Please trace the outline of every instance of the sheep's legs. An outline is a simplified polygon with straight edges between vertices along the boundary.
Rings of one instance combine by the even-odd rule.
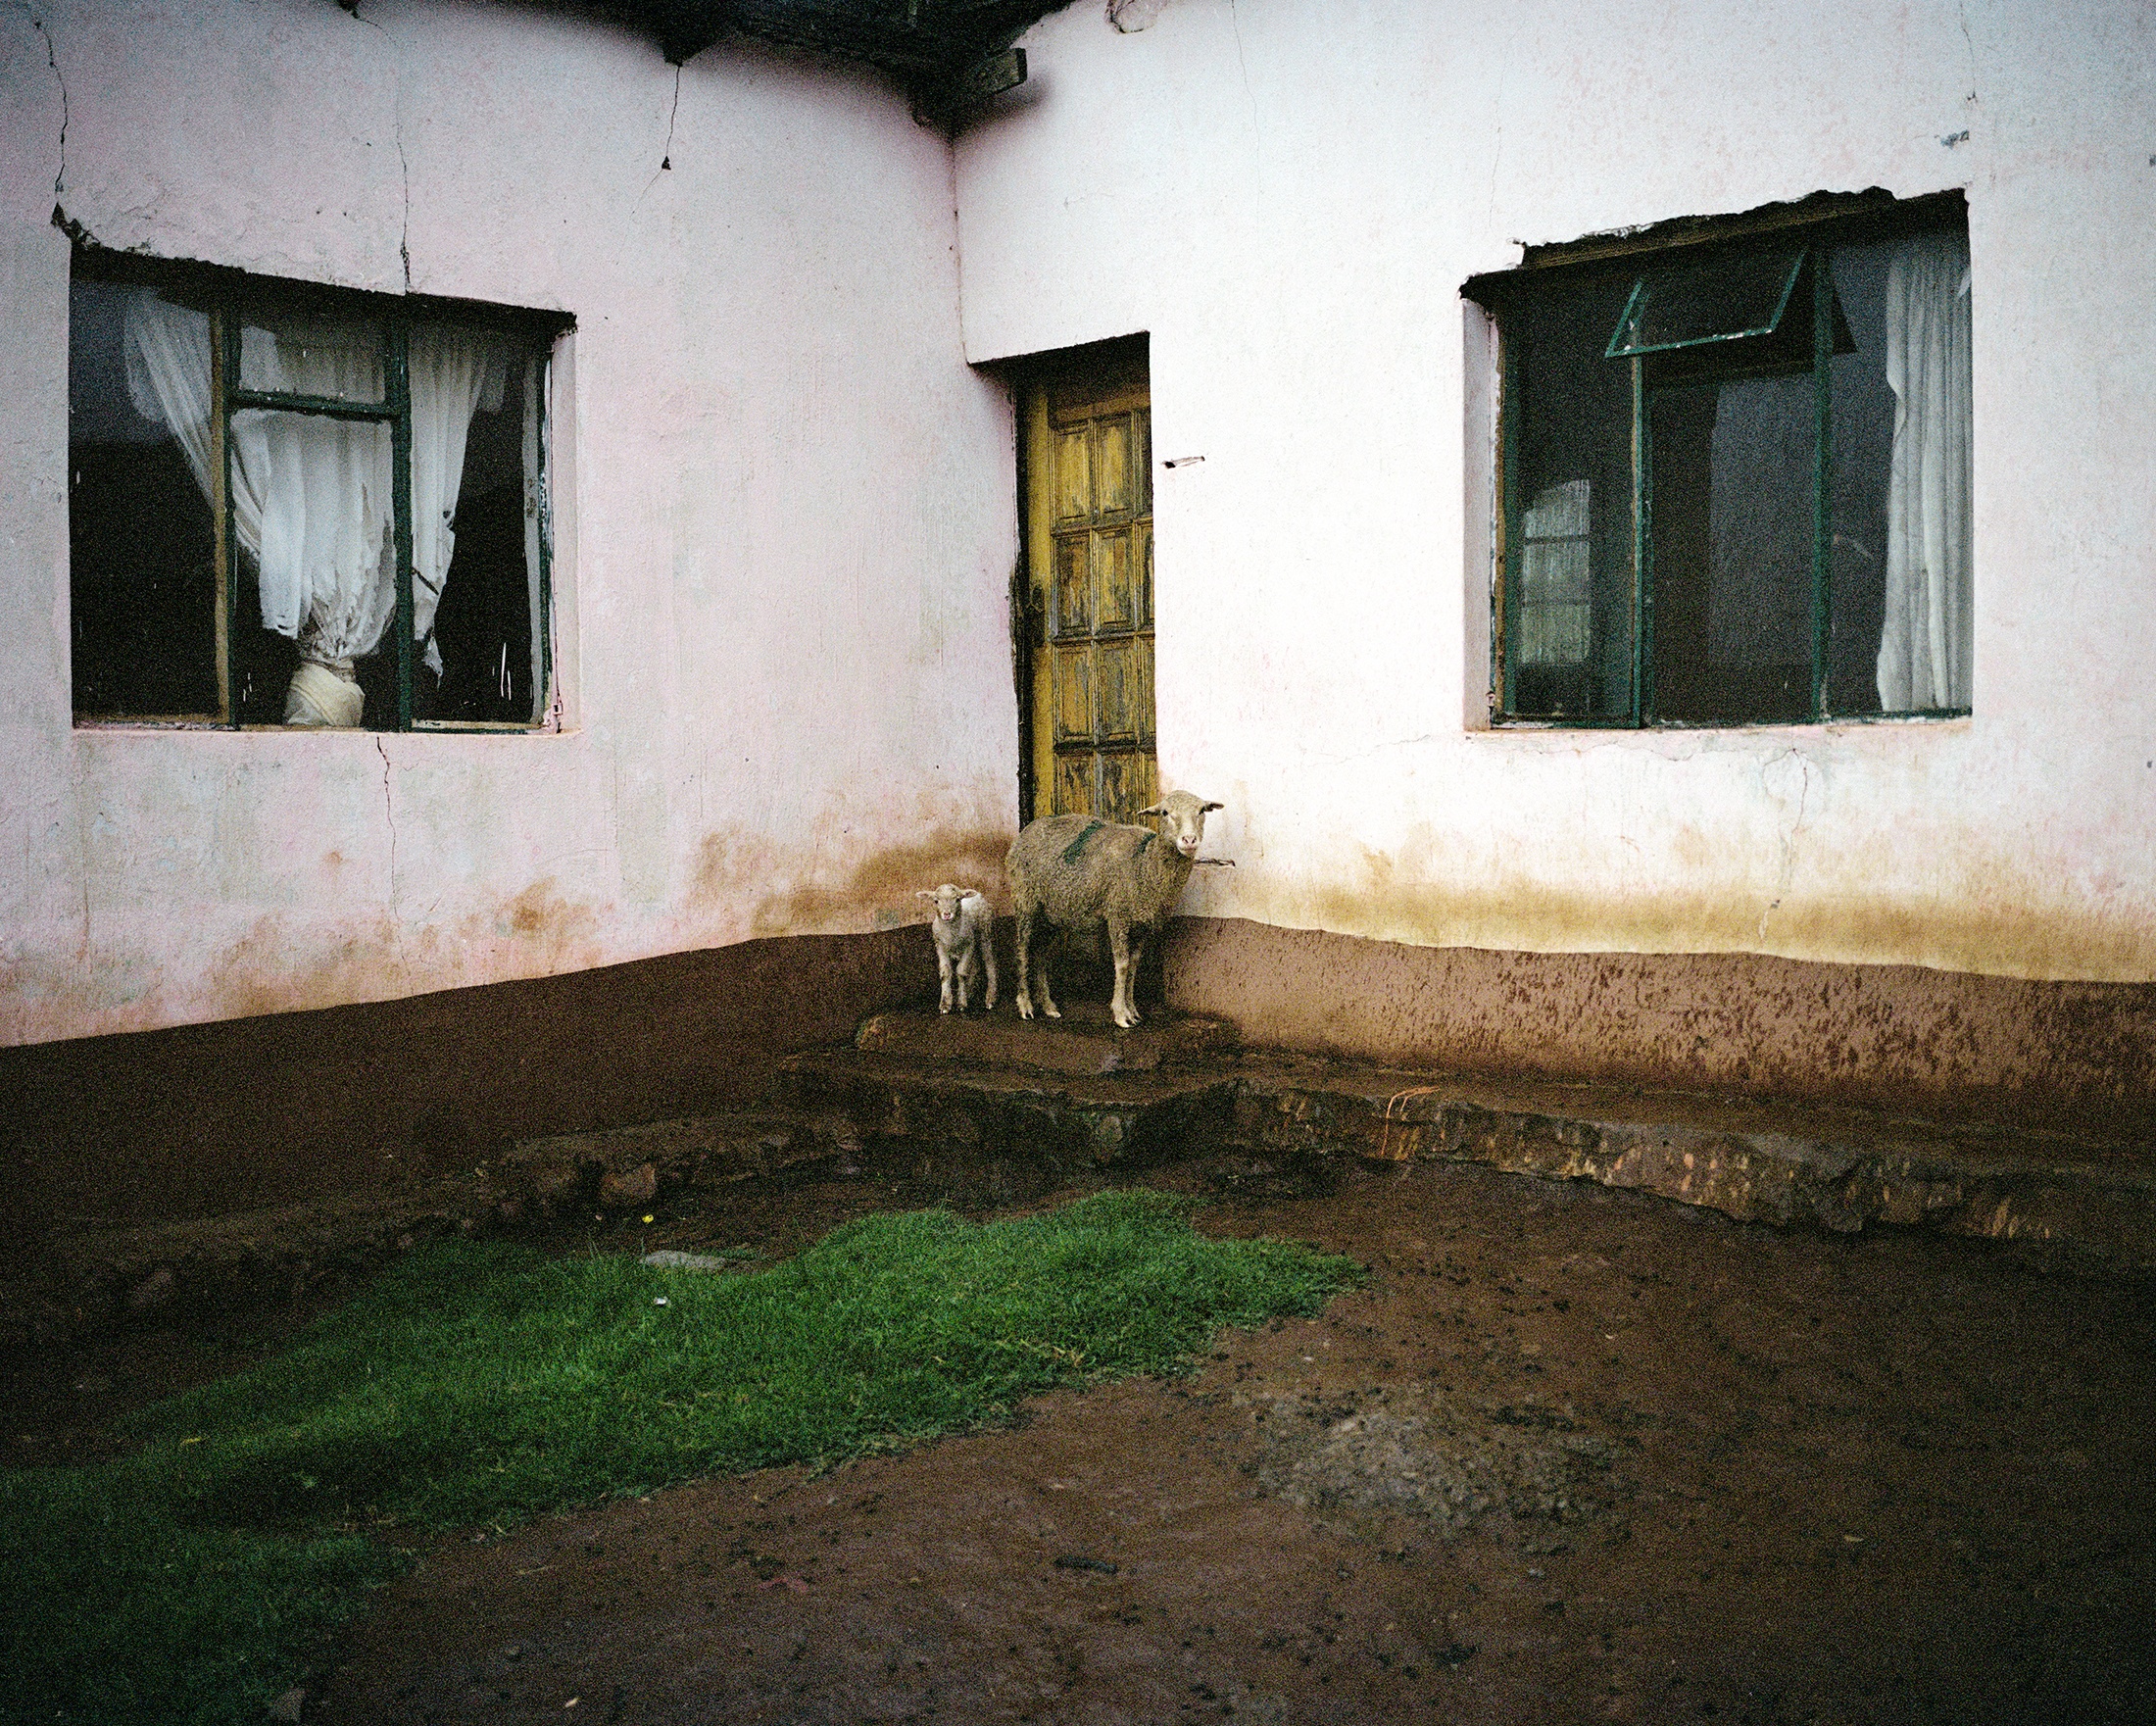
[[[991,920],[981,931],[980,956],[986,974],[985,1009],[992,1013],[997,1004],[999,983],[993,936],[993,923]]]
[[[953,1011],[954,995],[954,965],[952,954],[938,944],[937,955],[940,983],[940,998],[939,1012],[947,1014]]]
[[[1020,1018],[1030,1020],[1034,1015],[1036,1002],[1046,1017],[1061,1017],[1050,994],[1045,949],[1037,960],[1031,952],[1037,921],[1037,909],[1020,905],[1015,929],[1015,956],[1017,974],[1015,1005]]]
[[[1111,998],[1111,1018],[1120,1028],[1133,1028],[1141,1021],[1132,998],[1138,962],[1143,951],[1143,938],[1134,941],[1132,931],[1124,927],[1110,924],[1109,935],[1114,963],[1114,983]]]

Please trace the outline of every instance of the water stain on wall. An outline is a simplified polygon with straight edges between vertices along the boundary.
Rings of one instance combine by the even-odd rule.
[[[604,962],[595,908],[565,899],[548,876],[487,911],[469,912],[449,926],[405,924],[385,911],[325,930],[313,922],[297,926],[283,914],[264,915],[222,953],[213,970],[211,1016],[220,1018],[310,1010],[358,1001],[386,999],[481,980],[468,974],[473,955],[486,954],[489,973],[552,974],[594,966]]]
[[[478,913],[461,920],[459,936],[466,942],[490,934],[498,941],[506,939],[522,950],[520,958],[541,957],[548,974],[603,963],[599,915],[593,906],[565,899],[556,888],[555,878],[550,876],[528,886],[488,914]],[[529,975],[528,964],[516,966]]]
[[[259,917],[244,934],[226,948],[212,968],[213,1016],[237,1017],[332,1006],[352,998],[410,992],[410,971],[398,949],[396,922],[387,912],[377,912],[327,937],[314,924],[296,930],[285,914],[273,913]]]
[[[842,874],[802,877],[757,901],[749,923],[754,936],[843,931],[867,920],[881,926],[923,920],[925,912],[915,893],[947,881],[977,887],[995,904],[1005,900],[1004,862],[1013,835],[1003,827],[960,828],[945,827],[932,830],[915,843],[881,848],[861,858]]]
[[[1569,892],[1521,871],[1495,872],[1468,882],[1440,877],[1371,850],[1353,876],[1316,883],[1239,878],[1236,911],[1263,921],[1424,946],[1545,952],[1762,953],[1840,963],[1902,964],[2000,976],[2117,982],[2156,980],[2156,920],[2132,909],[2112,914],[2053,902],[2040,883],[2022,882],[2003,869],[1970,869],[1959,893],[1896,899],[1840,891],[1779,894],[1771,890]]]

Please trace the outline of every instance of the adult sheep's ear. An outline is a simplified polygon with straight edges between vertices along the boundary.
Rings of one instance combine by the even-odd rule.
[[[1164,806],[1156,804],[1138,812],[1141,816],[1163,816],[1166,813]]]
[[[1205,802],[1200,805],[1200,813],[1208,813],[1220,810],[1225,806],[1217,802]]]

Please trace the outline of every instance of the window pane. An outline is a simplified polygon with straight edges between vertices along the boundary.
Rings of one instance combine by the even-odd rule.
[[[1576,666],[1586,664],[1591,649],[1592,551],[1592,485],[1585,479],[1562,482],[1543,489],[1523,514],[1521,538],[1521,579],[1517,596],[1520,620],[1517,663],[1523,666]]]
[[[210,321],[204,314],[163,301],[152,290],[78,279],[71,289],[70,397],[71,653],[74,712],[83,716],[214,717],[220,713],[217,659],[218,583],[213,519],[205,489],[209,481]]]
[[[1895,398],[1886,370],[1885,288],[1894,242],[1836,248],[1832,268],[1855,350],[1835,356],[1831,366],[1833,435],[1831,595],[1832,612],[1828,670],[1828,704],[1831,714],[1870,714],[1880,712],[1877,666],[1883,624],[1887,529],[1887,497],[1895,419]]]
[[[1504,602],[1506,713],[1523,717],[1627,716],[1632,710],[1632,607],[1631,367],[1603,358],[1604,333],[1622,306],[1628,284],[1605,282],[1558,288],[1507,315],[1509,448],[1516,551]]]
[[[1802,251],[1726,257],[1643,274],[1634,288],[1606,350],[1612,358],[1765,334],[1777,328],[1788,311],[1803,260]]]
[[[1809,374],[1657,387],[1649,403],[1655,718],[1685,722],[1787,721],[1810,717],[1812,511],[1816,406]]]
[[[398,722],[395,655],[385,654],[372,666],[396,608],[391,428],[384,422],[249,408],[231,415],[235,529],[256,586],[257,608],[235,631],[234,649],[252,670],[265,669],[264,655],[281,661],[279,650],[247,639],[260,628],[294,643],[298,661],[280,696],[270,676],[250,680],[250,721],[394,729]]]
[[[361,403],[380,403],[383,399],[382,331],[372,320],[342,320],[296,314],[249,315],[244,321],[241,332],[240,381],[243,388]]]
[[[536,723],[546,701],[541,614],[539,479],[540,440],[539,398],[544,370],[541,357],[503,345],[484,362],[486,376],[475,388],[453,499],[440,594],[415,679],[415,717],[448,723]],[[423,467],[427,433],[416,392],[416,463]],[[439,425],[453,424],[455,406],[466,398],[451,390]],[[441,511],[450,492],[436,493],[431,507]],[[416,390],[422,347],[415,338]],[[435,566],[418,557],[422,578]]]

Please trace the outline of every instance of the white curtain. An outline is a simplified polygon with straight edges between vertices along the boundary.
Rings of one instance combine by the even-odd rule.
[[[409,345],[413,438],[414,632],[416,642],[424,643],[425,662],[438,677],[443,669],[438,644],[432,637],[433,621],[454,552],[453,520],[459,499],[470,422],[475,411],[500,412],[510,364],[502,345],[469,333],[436,326],[413,328]]]
[[[299,643],[302,663],[287,693],[285,723],[357,726],[365,706],[351,662],[373,651],[396,613],[391,431],[386,423],[247,408],[232,414],[234,518],[240,541],[258,562],[263,625]],[[449,522],[455,512],[471,415],[482,404],[500,407],[507,358],[486,336],[422,326],[412,333],[415,638],[427,644],[427,663],[439,673],[440,658],[429,637],[454,542]],[[171,427],[205,497],[215,496],[211,470],[210,319],[144,291],[128,305],[124,347],[129,390],[138,412]],[[257,326],[243,330],[242,373],[248,387],[352,400],[380,401],[380,338],[370,327],[291,323],[274,333]]]
[[[1886,291],[1886,373],[1897,399],[1888,500],[1885,624],[1876,670],[1883,712],[1972,706],[1972,404],[1970,263],[1966,238],[1935,234],[1901,246],[1889,264]]]

